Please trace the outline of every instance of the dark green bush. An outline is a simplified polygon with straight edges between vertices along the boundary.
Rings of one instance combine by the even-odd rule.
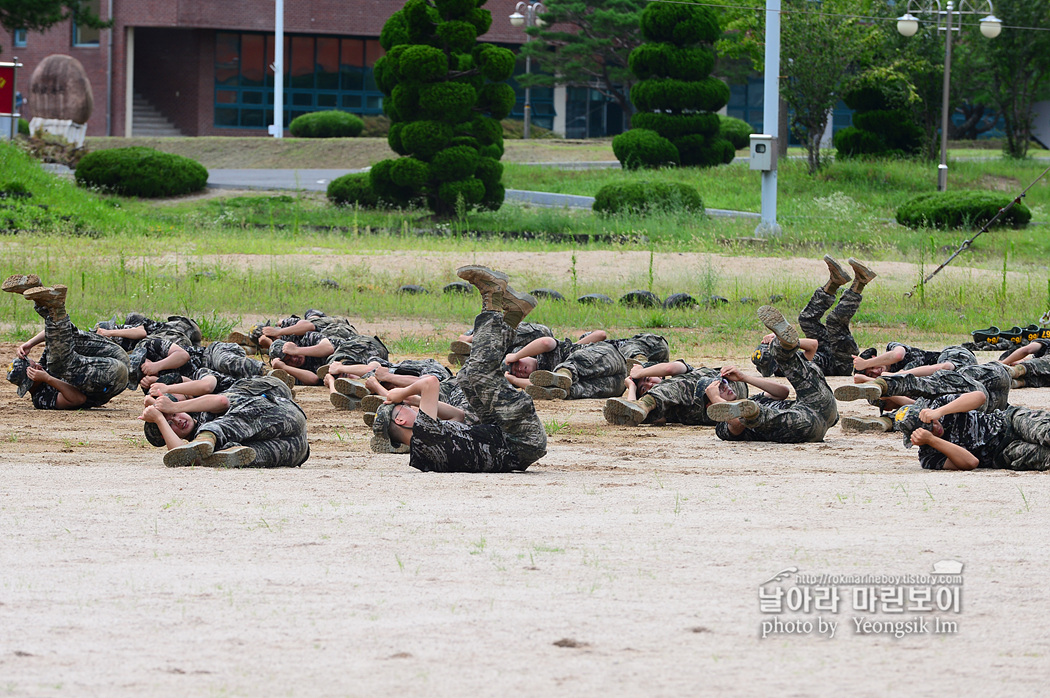
[[[422,115],[432,120],[446,122],[452,124],[470,120],[477,96],[476,90],[469,84],[450,82],[445,82],[426,86],[420,90],[420,103]]]
[[[728,102],[730,91],[728,85],[716,78],[708,77],[701,80],[691,81],[668,79],[650,79],[639,82],[631,90],[631,100],[640,112],[661,111],[716,111]]]
[[[476,149],[463,145],[448,147],[436,154],[432,161],[432,177],[441,182],[466,179],[474,176],[479,160],[479,155]]]
[[[653,130],[665,138],[672,140],[688,134],[713,135],[719,131],[719,118],[717,114],[711,113],[689,114],[672,114],[648,112],[636,113],[632,118],[632,127]]]
[[[473,24],[463,21],[452,20],[443,22],[437,27],[436,33],[449,52],[457,53],[470,53],[477,39],[477,30]]]
[[[628,131],[615,136],[612,142],[613,152],[624,168],[633,169],[677,165],[681,160],[677,149],[668,139],[664,138],[654,131],[638,128],[633,128]]]
[[[423,186],[428,180],[430,176],[430,167],[423,161],[410,157],[405,157],[395,160],[390,170],[391,179],[398,186],[409,188],[417,188]]]
[[[394,46],[405,44],[409,41],[407,25],[403,11],[402,9],[394,12],[384,25],[380,34],[380,45],[384,50],[390,51]]]
[[[440,185],[439,196],[444,200],[452,203],[453,207],[458,207],[460,200],[468,207],[480,204],[485,195],[485,185],[476,178],[462,180],[445,182]]]
[[[420,159],[429,161],[437,152],[448,146],[453,134],[452,126],[436,121],[416,121],[404,125],[400,132],[402,146],[406,154],[410,154]]]
[[[734,117],[720,116],[720,122],[719,135],[726,140],[737,150],[750,148],[750,140],[749,136],[754,132],[751,126],[748,122]]]
[[[478,93],[478,107],[487,112],[497,122],[507,117],[513,109],[516,99],[513,88],[505,83],[488,83]]]
[[[916,154],[921,150],[923,134],[921,129],[913,122],[910,113],[905,110],[875,110],[855,113],[853,119],[853,125],[860,130],[872,133],[879,137],[884,145],[884,150],[891,151],[898,151],[911,155]]]
[[[475,7],[475,3],[471,0],[435,0],[435,4],[441,16],[446,19],[458,19],[468,15]]]
[[[926,227],[945,228],[980,228],[1010,203],[1011,197],[1000,193],[970,190],[931,193],[920,195],[903,204],[897,211],[896,218],[899,224],[913,228]],[[1025,205],[1018,203],[996,221],[996,226],[1024,227],[1031,219],[1031,212]]]
[[[699,76],[709,75],[714,66],[716,58],[712,48],[705,46],[678,47],[667,43],[645,43],[632,50],[628,60],[630,69],[639,79],[647,79],[653,77],[664,77],[681,80],[691,80]]]
[[[435,47],[424,45],[414,45],[406,48],[400,54],[398,64],[398,75],[403,79],[411,80],[430,81],[442,77],[448,72],[449,66],[448,59],[444,51]]]
[[[640,24],[643,36],[650,42],[668,42],[680,45],[687,45],[701,42],[712,44],[722,35],[715,12],[697,12],[695,7],[690,7],[688,1],[676,4],[664,3],[650,3],[643,12]]]
[[[145,147],[128,147],[97,151],[86,155],[79,161],[75,173],[76,180],[81,186],[92,187],[123,195],[149,198],[175,196],[198,191],[206,187],[209,172],[200,164],[186,157],[161,152]]]
[[[478,44],[483,49],[475,52],[475,60],[479,66],[483,77],[493,82],[503,82],[512,76],[515,63],[515,56],[510,50],[489,44]]]
[[[885,145],[876,134],[851,126],[838,131],[833,138],[833,144],[836,149],[836,157],[843,158],[857,157],[882,153],[885,149]]]
[[[23,118],[18,118],[18,133],[21,135],[30,136],[29,122]]]
[[[645,214],[660,211],[703,213],[704,207],[701,196],[696,189],[681,183],[641,181],[643,182],[623,182],[606,185],[599,190],[592,208],[595,212],[604,215],[623,213]]]
[[[346,112],[332,110],[309,113],[295,118],[289,125],[289,131],[293,137],[304,138],[344,138],[357,137],[364,128],[364,122],[357,116]]]
[[[328,185],[326,194],[328,199],[337,205],[358,205],[363,208],[374,208],[378,206],[379,200],[372,187],[369,173],[359,173],[357,174],[348,174],[332,180]]]

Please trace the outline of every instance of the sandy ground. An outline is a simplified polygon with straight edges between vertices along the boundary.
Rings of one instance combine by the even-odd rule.
[[[406,456],[371,455],[359,413],[335,411],[321,388],[299,388],[299,399],[308,415],[313,456],[302,468],[276,471],[168,470],[141,435],[139,395],[124,393],[105,408],[83,413],[37,413],[9,387],[0,391],[0,430],[4,477],[0,493],[0,695],[419,696],[759,694],[805,696],[847,690],[854,695],[1040,695],[1050,668],[1050,631],[1046,628],[1050,478],[1042,474],[923,472],[897,435],[847,435],[835,426],[822,444],[724,444],[706,427],[612,427],[603,421],[600,400],[539,404],[540,415],[553,428],[548,455],[525,473],[499,476],[422,474],[409,469]],[[851,608],[858,584],[838,584],[842,605],[835,611],[761,613],[758,587],[792,566],[801,574],[926,575],[942,559],[964,562],[960,611],[871,615]],[[854,619],[926,619],[928,629],[902,637],[857,634]],[[812,633],[762,635],[763,624],[774,620],[812,622]],[[1015,391],[1014,403],[1050,409],[1050,389]],[[866,403],[839,403],[842,415],[868,413]],[[803,274],[816,270],[809,262],[776,260]],[[838,623],[834,638],[818,635],[820,620]],[[954,633],[936,632],[935,620],[957,623]],[[539,259],[500,259],[519,269]],[[898,272],[890,265],[879,265],[888,279]]]

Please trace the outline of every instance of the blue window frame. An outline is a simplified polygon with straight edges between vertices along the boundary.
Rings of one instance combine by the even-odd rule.
[[[26,29],[16,29],[13,33],[13,46],[17,48],[27,47],[27,35],[28,33]]]
[[[79,24],[74,16],[72,24],[72,45],[75,47],[99,47],[101,30]],[[87,4],[97,16],[100,12],[100,0],[88,0]]]
[[[301,114],[332,109],[352,112],[360,115],[381,114],[383,96],[374,83],[373,65],[384,52],[376,39],[311,35],[285,35],[283,88],[284,96],[284,126]],[[214,125],[218,127],[259,129],[273,123],[274,75],[270,67],[274,60],[274,38],[273,34],[216,32]]]

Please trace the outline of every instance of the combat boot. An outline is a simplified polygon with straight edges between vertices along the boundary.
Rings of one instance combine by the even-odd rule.
[[[552,387],[567,391],[571,388],[572,382],[572,373],[568,369],[562,368],[554,372],[543,370],[536,370],[531,373],[529,377],[530,382],[534,385],[542,387]]]
[[[870,432],[883,433],[892,431],[893,427],[893,419],[881,416],[872,418],[866,417],[843,417],[842,422],[842,427],[843,431],[856,432]]]
[[[787,322],[780,311],[771,306],[763,306],[758,309],[757,313],[760,319],[767,328],[776,335],[780,345],[785,351],[792,352],[798,349],[799,343],[799,337],[794,327]]]
[[[63,285],[57,285],[49,287],[40,286],[23,291],[23,297],[33,301],[38,308],[46,308],[52,320],[59,320],[66,316],[65,301],[67,294],[67,287]]]
[[[852,280],[850,276],[838,262],[829,255],[824,255],[824,260],[829,270],[830,275],[828,281],[823,288],[830,295],[835,295],[838,288],[847,284]]]
[[[508,286],[503,295],[504,320],[509,327],[516,329],[522,320],[533,310],[537,307],[538,303],[537,299],[533,296],[529,294],[516,291]]]
[[[639,400],[633,401],[620,397],[608,399],[603,409],[603,415],[608,423],[616,425],[627,425],[636,426],[643,423],[652,407],[651,400],[646,401],[647,395]]]
[[[244,446],[236,446],[214,452],[209,456],[204,458],[200,464],[206,467],[231,468],[243,467],[252,463],[256,457],[256,453],[254,449]]]
[[[467,265],[457,269],[457,275],[477,288],[483,300],[483,310],[503,312],[504,308],[504,296],[509,278],[506,274],[478,265]]]
[[[834,391],[834,395],[837,400],[843,401],[866,400],[877,400],[883,397],[887,391],[887,385],[885,381],[880,378],[869,383],[855,384],[848,384],[837,387]]]
[[[567,391],[556,387],[547,387],[531,384],[525,388],[525,392],[535,400],[559,400],[566,399],[568,394]]]
[[[756,417],[760,414],[760,409],[757,403],[748,399],[744,399],[730,402],[722,402],[711,404],[707,409],[707,414],[710,419],[717,422],[727,422],[733,419],[748,419]]]
[[[26,275],[12,275],[7,278],[0,287],[3,291],[22,294],[24,291],[41,286],[41,281],[38,275],[34,274]]]
[[[859,294],[862,293],[865,286],[877,277],[877,273],[859,261],[854,258],[850,257],[847,263],[854,269],[855,277],[851,290]]]

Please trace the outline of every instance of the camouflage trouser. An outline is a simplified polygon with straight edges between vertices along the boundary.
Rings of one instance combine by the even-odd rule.
[[[536,339],[547,337],[553,338],[553,333],[549,327],[538,323],[521,322],[515,330],[515,337],[513,347],[508,351],[517,351]]]
[[[1022,379],[1026,387],[1036,388],[1041,387],[1050,387],[1050,357],[1044,358],[1031,358],[1017,364],[1025,368],[1025,373]]]
[[[396,364],[374,357],[372,361],[376,361],[396,375],[421,376],[433,375],[442,381],[449,380],[452,376],[450,370],[434,359],[406,359]],[[375,374],[373,370],[364,376],[367,377]]]
[[[504,323],[501,312],[484,311],[476,317],[471,354],[457,375],[457,382],[479,423],[498,425],[504,432],[508,445],[516,454],[521,470],[546,455],[547,436],[542,422],[536,413],[532,398],[523,392],[511,387],[503,374],[502,362],[514,340],[514,330]]]
[[[366,364],[373,358],[388,360],[389,354],[384,344],[376,337],[370,337],[362,335],[353,335],[346,338],[334,338],[328,337],[335,347],[334,353],[328,358],[328,362],[339,362],[345,364]]]
[[[835,307],[827,317],[826,324],[821,323],[821,319],[835,301],[835,296],[826,292],[823,288],[818,288],[807,305],[799,315],[799,325],[806,337],[817,340],[818,348],[813,360],[826,376],[847,376],[853,373],[853,356],[859,354],[859,348],[851,332],[850,323],[858,309],[862,300],[862,295],[849,289],[844,291]]]
[[[567,369],[572,372],[572,383],[568,395],[568,399],[608,398],[621,396],[626,388],[625,380],[629,372],[624,357],[613,345],[607,342],[583,345],[568,356],[566,360],[556,366],[554,370]]]
[[[890,375],[881,376],[888,388],[886,396],[902,396],[914,399],[923,398],[932,399],[946,395],[959,394],[976,391],[983,392],[987,399],[981,411],[986,412],[1004,409],[1009,405],[1010,376],[1009,369],[998,362],[973,366],[965,366],[959,370],[940,370],[929,376],[919,377],[910,374]]]
[[[759,403],[760,413],[756,418],[741,420],[746,427],[759,433],[770,441],[785,443],[821,442],[828,429],[838,422],[837,404],[832,392],[819,368],[805,359],[800,351],[786,352],[777,341],[773,345],[777,361],[796,393],[796,398],[788,408],[781,408]]]
[[[94,406],[104,404],[127,388],[129,369],[127,354],[114,343],[91,333],[79,333],[70,321],[68,315],[64,315],[61,320],[55,321],[49,317],[45,319],[45,339],[47,350],[47,370],[51,375],[72,385],[85,394]]]
[[[183,316],[170,316],[168,320],[150,334],[151,337],[162,337],[185,347],[192,346],[199,346],[202,341],[202,333],[196,322]]]
[[[343,318],[324,316],[311,318],[309,322],[313,323],[317,331],[335,344],[339,340],[349,340],[359,335],[354,326],[347,320]]]
[[[669,347],[666,339],[659,335],[648,333],[641,333],[630,338],[609,340],[617,349],[625,359],[631,359],[641,355],[645,357],[645,362],[653,362],[658,363],[670,361]]]
[[[290,397],[290,390],[280,381],[266,376],[240,380],[226,394],[241,393],[241,398],[232,402],[230,410],[212,421],[205,423],[198,432],[209,432],[215,436],[215,449],[219,450],[238,445],[248,446],[256,451],[256,458],[245,467],[293,467],[301,465],[309,456],[309,446],[306,434],[306,417],[302,410]]]
[[[473,423],[469,416],[472,416],[471,408],[462,389],[460,387],[457,378],[455,377],[441,382],[439,386],[439,400],[453,407],[455,407],[468,413],[468,423]]]
[[[678,424],[714,426],[716,423],[705,414],[708,403],[704,393],[710,383],[721,379],[719,370],[705,367],[682,374],[666,378],[648,391],[647,395],[652,397],[657,404],[648,414],[645,423],[653,423],[665,418],[667,422]]]
[[[215,342],[206,347],[202,353],[203,366],[218,372],[238,378],[246,378],[262,375],[264,368],[262,361],[247,358],[244,348],[237,344],[222,342]]]
[[[970,366],[977,365],[978,361],[976,356],[969,350],[957,345],[953,345],[945,348],[939,355],[937,361],[938,363],[949,362],[953,363],[956,370],[965,366]]]
[[[1008,412],[1013,432],[1013,439],[1004,445],[1002,453],[996,460],[1004,462],[1008,468],[1015,470],[1033,470],[1044,471],[1050,469],[1050,412],[1043,410],[1035,410],[1024,408],[1013,408]]]

